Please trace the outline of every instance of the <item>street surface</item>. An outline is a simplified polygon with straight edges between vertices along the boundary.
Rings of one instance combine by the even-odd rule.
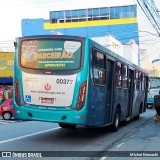
[[[125,157],[118,158],[116,157],[107,157],[107,155],[103,155],[98,157],[91,156],[83,157],[87,152],[84,151],[91,151],[95,154],[99,151],[142,151],[146,150],[151,151],[158,151],[159,149],[157,147],[160,141],[157,137],[158,133],[160,136],[160,123],[156,123],[153,118],[155,114],[155,110],[151,109],[147,109],[147,112],[141,115],[139,121],[133,121],[129,122],[125,125],[122,125],[118,131],[119,132],[111,132],[108,127],[102,128],[88,128],[83,126],[79,126],[75,129],[63,129],[59,127],[56,123],[45,122],[31,121],[17,121],[13,120],[9,121],[4,121],[0,116],[0,151],[9,152],[15,151],[20,152],[30,152],[57,151],[71,151],[69,152],[60,152],[61,156],[64,154],[64,157],[58,157],[60,156],[48,158],[46,157],[40,158],[28,158],[31,159],[77,159],[77,155],[80,160],[88,159],[111,160],[120,159],[125,159]],[[138,157],[126,157],[126,159],[138,160]],[[71,153],[72,156],[65,158],[66,153]],[[45,152],[47,153],[55,154],[60,153],[58,152]],[[2,160],[12,159],[3,157]],[[82,151],[77,153],[76,151]],[[21,156],[25,156],[25,153]],[[149,157],[150,160],[153,157]],[[16,159],[21,159],[19,158],[13,158]],[[146,157],[143,159],[147,159]]]

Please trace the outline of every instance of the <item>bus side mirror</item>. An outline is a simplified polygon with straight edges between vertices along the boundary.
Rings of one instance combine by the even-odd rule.
[[[14,42],[14,47],[17,48],[17,44],[18,43]]]

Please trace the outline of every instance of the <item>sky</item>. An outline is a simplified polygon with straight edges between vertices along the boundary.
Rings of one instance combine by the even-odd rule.
[[[73,9],[71,8],[77,9],[83,7],[87,8],[88,7],[97,7],[100,5],[104,4],[104,6],[109,3],[109,6],[129,4],[132,4],[136,2],[136,0],[83,0],[0,0],[0,21],[1,19],[0,28],[0,47],[5,43],[11,42],[12,43],[15,38],[16,37],[21,36],[21,19],[28,18],[35,19],[33,18],[38,18],[49,19],[49,11],[58,10],[62,10],[67,8],[69,9]],[[158,53],[160,49],[160,37],[155,36],[156,33],[152,26],[146,19],[144,15],[140,9],[138,9],[139,14],[138,19],[140,34],[140,48],[143,49],[147,49],[147,52],[149,52],[151,57],[153,57],[153,55],[158,55]],[[160,0],[154,0],[157,8],[160,10]]]
[[[28,18],[40,18],[49,19],[49,11],[52,11],[56,9],[62,10],[66,8],[71,9],[75,8],[75,9],[83,7],[94,7],[98,5],[105,4],[109,1],[111,1],[109,3],[114,6],[117,0],[68,0],[0,0],[0,17],[2,24],[1,22],[0,29],[0,39],[10,39],[11,37],[20,36],[21,34],[21,19]],[[119,0],[124,2],[123,3],[123,4],[127,4],[125,3],[129,0]],[[122,4],[122,2],[119,2],[119,4]]]

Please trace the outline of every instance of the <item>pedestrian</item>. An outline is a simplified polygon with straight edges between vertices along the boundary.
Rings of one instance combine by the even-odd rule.
[[[0,105],[2,103],[3,99],[3,88],[4,87],[0,86]]]
[[[156,111],[156,114],[154,118],[156,121],[160,122],[160,95],[155,95],[154,98],[154,107]]]

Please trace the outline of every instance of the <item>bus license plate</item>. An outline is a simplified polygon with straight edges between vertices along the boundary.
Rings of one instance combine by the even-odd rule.
[[[39,97],[40,103],[47,104],[54,104],[55,102],[55,98],[47,98]]]

